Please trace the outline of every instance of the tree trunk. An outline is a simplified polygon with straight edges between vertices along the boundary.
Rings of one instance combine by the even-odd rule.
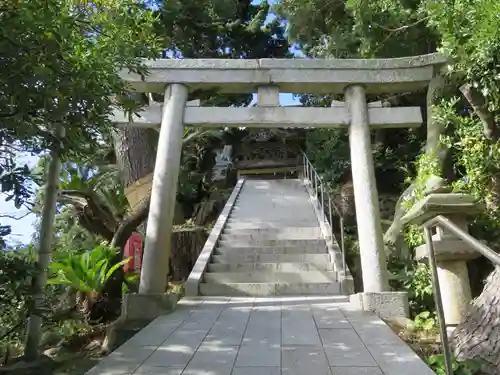
[[[155,160],[156,156],[156,150],[158,138],[156,130],[150,129],[144,129],[127,127],[114,130],[113,136],[115,151],[119,168],[122,173],[123,182],[125,187],[128,187],[136,181],[146,176],[154,171]]]
[[[152,129],[127,128],[116,129],[113,134],[114,146],[117,164],[122,175],[125,190],[125,194],[130,205],[132,214],[141,209],[141,203],[149,199],[151,190],[152,180],[156,158],[156,150],[158,139],[158,133]],[[142,180],[142,186],[133,186]],[[145,220],[138,224],[143,226]]]
[[[110,243],[112,247],[116,247],[119,251],[112,263],[115,264],[123,259],[123,250],[127,240],[133,231],[147,219],[147,215],[149,211],[149,200],[151,184],[146,185],[146,189],[140,189],[141,196],[131,201],[127,193],[127,189],[132,190],[136,182],[146,178],[153,173],[154,169],[156,154],[157,133],[151,129],[143,129],[127,127],[116,129],[113,133],[114,147],[118,166],[121,172],[125,188],[125,193],[131,206],[131,212],[129,217],[124,219],[118,226]],[[124,278],[123,268],[120,267],[106,284],[105,289],[103,293],[108,304],[111,304],[111,310],[116,310],[120,305],[122,294],[122,285]]]
[[[113,134],[114,146],[117,164],[122,174],[126,197],[131,207],[132,214],[139,209],[144,201],[149,198],[152,185],[152,181],[156,157],[156,150],[158,139],[158,133],[152,129],[126,128],[116,129]]]
[[[54,218],[56,211],[56,207],[61,166],[60,156],[61,152],[61,142],[65,132],[62,124],[56,124],[54,135],[55,140],[50,153],[50,162],[47,177],[41,219],[39,242],[35,267],[35,274],[33,278],[33,301],[27,326],[26,337],[26,344],[24,353],[26,360],[31,361],[35,360],[38,356],[38,349],[41,337],[42,317],[42,313],[45,306],[45,289],[47,281],[47,271],[51,255],[54,224]]]
[[[460,324],[453,333],[452,339],[455,355],[461,360],[476,358],[485,362],[482,370],[484,374],[495,375],[500,373],[500,342],[498,339],[500,336],[500,267],[497,267],[490,275],[487,279],[484,289],[481,295],[472,302],[468,313],[464,320]]]
[[[439,139],[445,130],[445,124],[434,121],[434,105],[436,99],[440,97],[445,84],[444,79],[440,76],[436,76],[430,82],[427,94],[427,136],[425,150],[425,154],[429,156],[433,156],[437,158],[442,171],[448,150]],[[393,221],[391,225],[384,235],[384,243],[392,245],[396,243],[403,228],[401,220],[406,213],[408,209],[404,204],[405,198],[411,194],[415,187],[413,182],[403,193],[398,200],[395,210]]]
[[[208,235],[204,227],[197,226],[195,227],[180,227],[174,228],[172,236],[172,255],[170,261],[170,267],[171,273],[170,277],[171,281],[185,281],[189,275],[203,247]]]

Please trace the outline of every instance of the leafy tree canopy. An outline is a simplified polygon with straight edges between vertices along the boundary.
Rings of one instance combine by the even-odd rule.
[[[158,57],[160,50],[159,39],[154,32],[156,15],[140,2],[132,0],[119,1],[109,0],[99,0],[91,2],[76,0],[14,0],[3,4],[0,9],[0,44],[2,69],[0,75],[0,177],[1,191],[9,193],[9,199],[13,199],[18,208],[32,195],[27,180],[33,177],[26,166],[16,166],[15,153],[22,152],[39,154],[50,148],[55,141],[52,132],[54,124],[63,124],[66,135],[63,140],[64,157],[70,160],[93,153],[106,141],[103,137],[110,125],[108,118],[112,96],[123,94],[126,89],[118,74],[122,68],[140,72],[143,68],[137,57]],[[2,233],[8,232],[8,228],[0,227]]]

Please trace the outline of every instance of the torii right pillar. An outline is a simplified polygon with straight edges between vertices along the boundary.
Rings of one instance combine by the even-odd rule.
[[[389,292],[388,276],[380,215],[379,201],[376,183],[371,143],[369,113],[366,98],[365,88],[360,85],[352,85],[345,88],[345,100],[350,113],[349,139],[352,177],[356,212],[356,216],[363,282],[363,292],[351,295],[351,301],[358,309],[373,311],[385,318],[391,318],[397,316],[408,316],[409,312],[407,294],[400,292]]]

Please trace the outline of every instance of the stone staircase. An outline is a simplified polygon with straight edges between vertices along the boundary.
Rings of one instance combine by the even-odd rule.
[[[246,180],[231,212],[208,265],[203,275],[203,282],[199,284],[200,295],[210,296],[259,296],[282,295],[339,295],[341,291],[336,272],[330,259],[325,239],[308,192],[300,180]]]

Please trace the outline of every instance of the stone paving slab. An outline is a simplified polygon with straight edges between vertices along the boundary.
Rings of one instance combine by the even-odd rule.
[[[176,310],[170,314],[159,317],[93,368],[85,375],[310,375],[430,375],[434,374],[416,354],[382,321],[372,313],[353,310],[344,298],[332,296],[315,296],[297,297],[199,297],[181,300]]]

